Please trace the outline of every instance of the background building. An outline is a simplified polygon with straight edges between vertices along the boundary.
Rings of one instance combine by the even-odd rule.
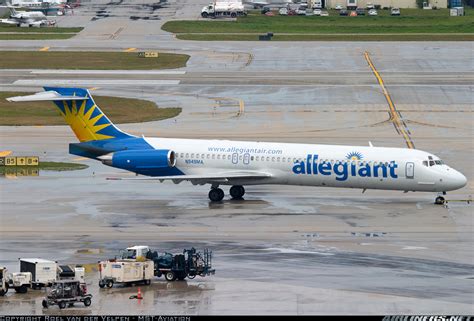
[[[351,6],[355,6],[365,8],[368,3],[375,5],[380,5],[381,8],[387,7],[410,8],[417,8],[417,0],[307,0],[310,5],[321,1],[322,7],[329,8],[333,8],[337,5],[341,5],[344,7]],[[433,7],[442,8],[448,8],[448,0],[424,0],[427,2]]]

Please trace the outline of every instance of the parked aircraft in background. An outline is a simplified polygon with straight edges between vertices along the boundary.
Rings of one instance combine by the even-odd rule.
[[[22,24],[26,24],[30,27],[39,27],[51,25],[51,22],[47,20],[45,15],[41,12],[37,11],[18,11],[14,8],[10,6],[7,7],[10,9],[10,19],[0,19],[0,23],[21,26]]]
[[[367,189],[431,192],[444,193],[464,187],[467,181],[465,176],[447,165],[438,157],[430,153],[413,149],[366,146],[351,146],[235,141],[137,137],[122,131],[113,124],[95,103],[89,91],[81,88],[68,88],[44,87],[45,91],[32,95],[8,98],[9,101],[23,102],[28,101],[53,101],[81,143],[69,144],[69,153],[98,160],[107,165],[147,176],[128,179],[170,181],[177,183],[188,181],[195,185],[211,184],[209,195],[210,201],[221,201],[225,195],[220,185],[230,185],[230,196],[235,199],[241,199],[245,192],[244,185],[276,184],[300,186],[313,186]],[[445,201],[443,196],[439,195],[435,202],[440,205]]]

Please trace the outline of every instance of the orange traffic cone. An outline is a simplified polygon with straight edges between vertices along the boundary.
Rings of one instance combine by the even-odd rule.
[[[137,296],[138,301],[139,300],[143,299],[140,287],[138,289]]]

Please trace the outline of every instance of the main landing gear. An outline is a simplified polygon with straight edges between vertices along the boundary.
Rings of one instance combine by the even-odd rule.
[[[224,197],[224,192],[222,189],[213,186],[210,191],[208,195],[210,200],[213,202],[217,202],[222,201],[222,200]]]
[[[435,202],[436,205],[444,205],[445,203],[445,197],[441,195],[440,195],[436,197]],[[441,193],[444,195],[446,195],[446,192]]]
[[[210,200],[213,202],[219,202],[223,200],[224,196],[224,191],[217,186],[212,186],[210,191],[208,195]],[[234,199],[242,199],[243,195],[245,194],[245,190],[243,186],[239,185],[235,185],[230,188],[230,194],[233,200]]]

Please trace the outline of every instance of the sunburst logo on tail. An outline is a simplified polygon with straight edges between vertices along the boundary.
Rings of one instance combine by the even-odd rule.
[[[93,140],[100,140],[114,138],[114,136],[106,135],[103,130],[112,125],[110,122],[105,116],[90,99],[86,100],[78,101],[75,100],[58,102],[58,106],[62,115],[81,142]]]
[[[349,160],[355,161],[357,160],[361,160],[363,159],[363,155],[359,152],[351,152],[347,154],[346,157]]]

